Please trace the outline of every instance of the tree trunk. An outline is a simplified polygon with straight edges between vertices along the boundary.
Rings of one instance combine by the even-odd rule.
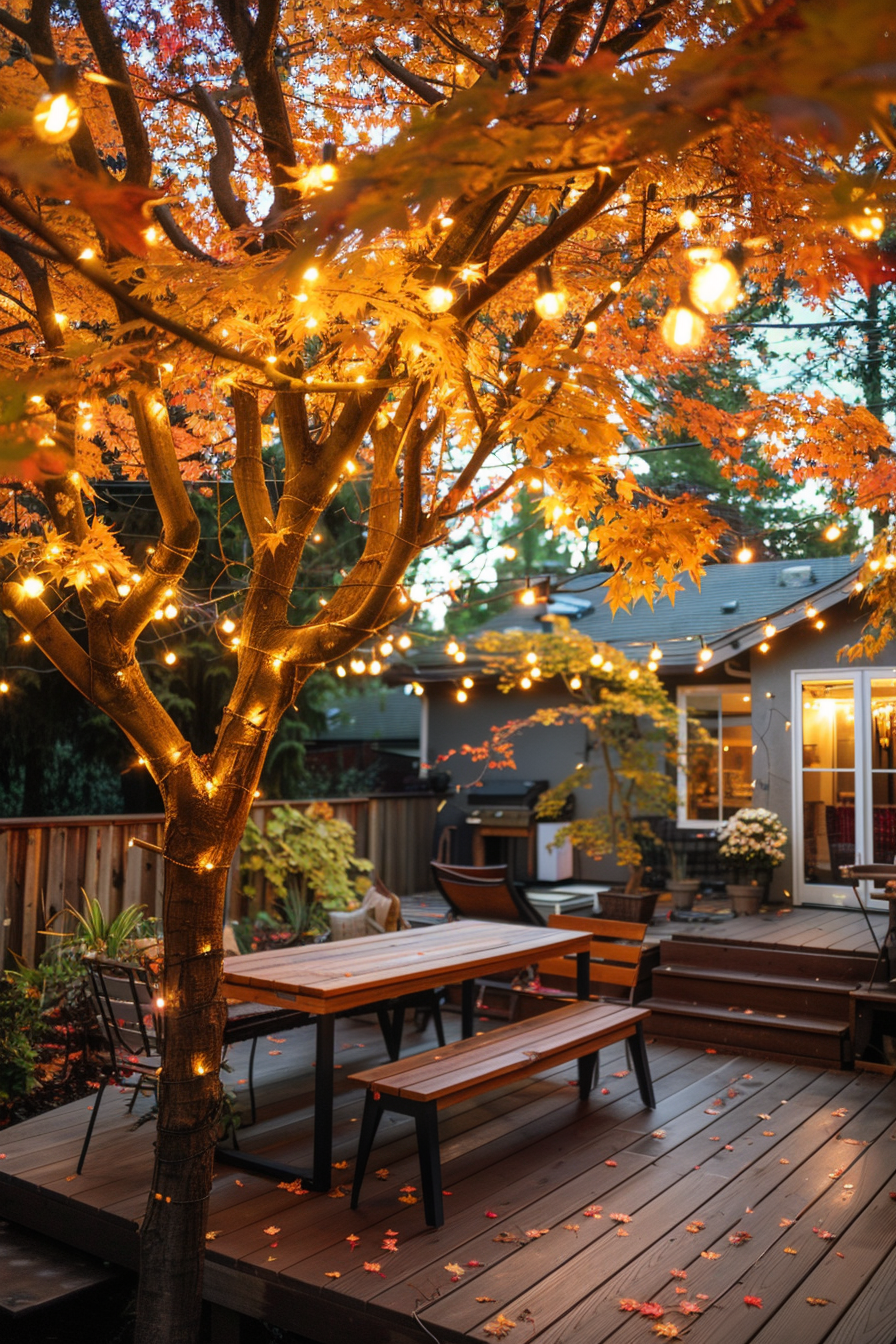
[[[165,848],[166,868],[163,914],[165,956],[163,976],[164,1016],[163,1062],[158,1085],[159,1111],[153,1179],[141,1236],[140,1280],[135,1344],[195,1344],[199,1330],[207,1207],[212,1182],[222,1091],[218,1075],[227,1010],[221,991],[222,935],[227,868],[243,829],[247,807],[234,808],[231,795],[228,816],[203,798],[178,799],[166,824]]]

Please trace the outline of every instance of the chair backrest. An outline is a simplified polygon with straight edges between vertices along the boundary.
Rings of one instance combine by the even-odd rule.
[[[649,925],[642,923],[567,915],[552,914],[548,921],[549,927],[591,933],[590,970],[591,985],[612,986],[628,991],[627,998],[632,1001],[638,978],[644,938]],[[574,954],[564,957],[540,958],[538,964],[539,976],[551,975],[576,979],[576,960]]]
[[[883,890],[888,882],[896,881],[896,864],[865,864],[861,865],[843,866],[842,871],[849,881],[855,884],[861,881],[868,880],[873,881],[878,890]]]
[[[438,862],[436,865],[441,873],[460,878],[471,879],[475,881],[484,881],[509,880],[509,868],[507,864],[476,866],[463,866]]]
[[[148,1070],[156,1068],[161,1049],[162,1022],[149,972],[141,967],[106,959],[90,957],[85,959],[98,1021],[106,1037],[113,1067],[143,1067]]]
[[[506,875],[506,864],[499,867],[503,875],[484,878],[458,875],[456,869],[433,862],[431,866],[435,882],[455,916],[505,922],[543,926],[545,922],[542,916],[529,902],[526,897]],[[492,869],[466,870],[472,872],[496,872]]]

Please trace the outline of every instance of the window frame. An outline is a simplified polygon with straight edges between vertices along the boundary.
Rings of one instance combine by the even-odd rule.
[[[716,831],[722,824],[722,789],[719,790],[719,816],[714,820],[689,818],[687,814],[687,725],[688,713],[687,700],[689,695],[717,694],[719,698],[718,739],[718,779],[722,780],[721,696],[737,691],[740,687],[749,687],[750,695],[751,745],[752,741],[752,679],[731,683],[690,683],[678,686],[676,696],[678,715],[677,808],[677,824],[679,828],[701,831]]]

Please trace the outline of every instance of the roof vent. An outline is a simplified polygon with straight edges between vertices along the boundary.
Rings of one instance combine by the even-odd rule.
[[[816,580],[811,565],[805,564],[785,567],[780,571],[779,580],[780,587],[795,588],[811,586]]]
[[[734,614],[739,608],[739,603],[738,599],[731,599],[721,603],[721,612],[727,614]]]
[[[549,620],[554,617],[565,617],[571,621],[577,621],[594,611],[593,605],[589,600],[569,595],[564,593],[551,596],[546,606],[546,617],[541,618]]]

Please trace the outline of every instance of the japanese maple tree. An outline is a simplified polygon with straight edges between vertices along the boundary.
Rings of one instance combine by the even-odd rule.
[[[464,520],[497,506],[537,471],[548,526],[586,526],[596,538],[614,604],[674,590],[678,574],[698,575],[721,526],[698,499],[653,493],[618,461],[619,434],[648,435],[654,422],[625,375],[662,379],[705,351],[717,365],[726,349],[716,316],[736,304],[740,270],[767,284],[785,264],[822,296],[856,273],[879,281],[887,201],[895,37],[877,0],[749,0],[717,5],[689,0],[507,0],[297,6],[276,0],[121,2],[15,0],[0,12],[4,74],[0,142],[2,422],[3,610],[69,681],[118,725],[157,781],[165,804],[165,1039],[155,1171],[143,1229],[138,1344],[183,1344],[197,1333],[206,1211],[220,1101],[221,937],[225,881],[275,728],[309,676],[401,624],[414,608],[402,580],[416,558]],[[833,396],[757,394],[746,411],[728,412],[679,399],[674,418],[739,475],[742,439],[761,428],[776,470],[828,480],[836,507],[854,501],[889,512],[895,483],[885,427]],[[222,479],[232,484],[250,546],[215,625],[237,675],[211,750],[200,756],[153,693],[144,669],[172,625],[200,612],[190,573],[200,531],[193,498]],[[300,622],[292,598],[322,510],[355,480],[364,482],[361,555]],[[162,520],[154,546],[131,551],[105,522],[100,482],[125,476],[147,481]],[[286,468],[275,492],[266,476],[264,452],[278,438]]]

